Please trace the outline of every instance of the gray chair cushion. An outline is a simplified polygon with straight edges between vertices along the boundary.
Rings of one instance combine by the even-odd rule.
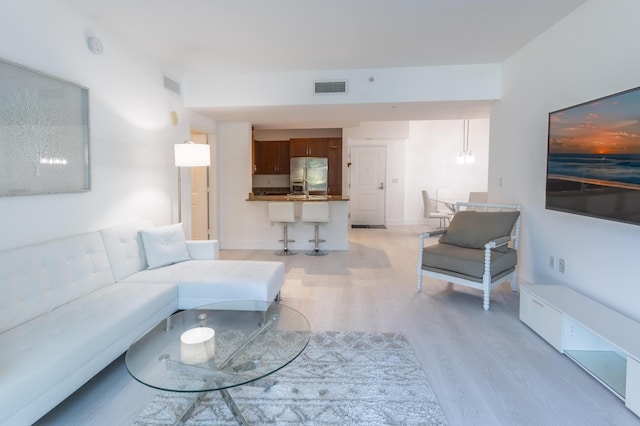
[[[445,234],[440,238],[440,242],[467,248],[482,249],[486,243],[497,238],[510,235],[512,229],[520,213],[519,211],[496,212],[462,211],[455,214]]]
[[[445,243],[425,247],[423,250],[422,268],[438,272],[449,273],[453,273],[464,278],[470,278],[481,283],[484,271],[484,249],[475,249],[465,248]],[[517,251],[510,248],[505,251],[492,250],[491,255],[491,270],[492,280],[496,279],[513,270],[517,263]]]

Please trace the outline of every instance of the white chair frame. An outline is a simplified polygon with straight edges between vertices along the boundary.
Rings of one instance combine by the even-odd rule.
[[[450,220],[453,216],[453,213],[449,213],[439,212],[437,208],[438,200],[434,200],[429,198],[429,194],[426,190],[422,190],[423,205],[424,211],[423,215],[425,219],[439,219],[439,228],[446,228],[450,222]],[[449,206],[452,204],[441,202],[444,204]]]
[[[492,281],[491,267],[491,261],[492,249],[512,243],[512,248],[517,251],[519,243],[520,224],[522,215],[519,215],[514,225],[512,236],[504,237],[486,243],[484,247],[484,270],[482,282],[478,282],[466,279],[456,276],[422,269],[423,253],[424,244],[426,239],[444,234],[447,229],[441,229],[434,231],[420,234],[420,248],[417,266],[418,280],[417,288],[420,292],[422,288],[423,275],[429,277],[456,284],[462,285],[479,290],[483,290],[483,306],[484,310],[489,310],[490,302],[490,291],[505,282],[510,281],[511,289],[514,293],[518,291],[517,276],[518,266],[517,264],[512,272],[498,279]],[[456,205],[456,212],[463,210],[490,211],[510,211],[514,210],[521,211],[521,206],[517,205],[499,204],[458,202]]]

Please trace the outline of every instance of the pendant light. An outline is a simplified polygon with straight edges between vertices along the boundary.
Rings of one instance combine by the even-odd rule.
[[[463,139],[462,150],[459,154],[457,158],[457,164],[471,164],[475,162],[475,158],[471,151],[469,147],[469,120],[463,120]]]

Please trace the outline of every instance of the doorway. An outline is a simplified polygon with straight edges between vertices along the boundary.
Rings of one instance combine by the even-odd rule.
[[[385,224],[386,164],[386,146],[351,146],[351,167],[350,180],[351,184],[350,199],[350,213],[352,225],[362,225],[379,226]]]
[[[190,238],[194,240],[208,240],[210,232],[209,209],[209,173],[210,167],[191,167],[191,234]],[[208,144],[208,139],[207,134],[195,131],[191,131],[191,140],[199,144]]]

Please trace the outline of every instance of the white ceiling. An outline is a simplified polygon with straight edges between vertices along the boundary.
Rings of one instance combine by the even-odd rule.
[[[501,63],[523,46],[581,5],[584,0],[269,0],[65,0],[81,9],[98,23],[175,74],[214,72],[218,73],[357,69],[469,64]],[[356,120],[368,120],[382,114],[389,120],[442,117],[451,106],[451,115],[470,108],[467,115],[477,114],[479,105],[443,104],[440,108],[420,103],[396,105],[388,115],[389,105],[350,106],[348,112],[343,108],[331,113],[332,108],[298,108],[296,114],[310,113],[298,122],[343,116],[346,112]],[[291,109],[269,108],[203,109],[199,112],[215,115],[216,120],[262,117],[262,126],[269,126],[291,114]]]

